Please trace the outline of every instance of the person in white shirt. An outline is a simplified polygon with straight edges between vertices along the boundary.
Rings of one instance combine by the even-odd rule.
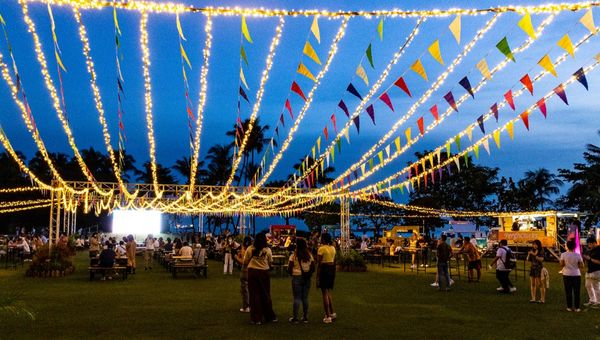
[[[496,256],[492,263],[487,267],[491,269],[495,264],[496,268],[496,277],[499,282],[501,286],[496,289],[508,294],[516,291],[516,287],[513,286],[510,280],[509,276],[511,270],[506,268],[505,263],[510,260],[508,259],[507,240],[501,240],[499,244],[500,245],[496,253]]]
[[[117,246],[116,245],[115,252],[118,257],[126,256],[126,249],[124,241],[121,240]]]
[[[189,246],[188,242],[184,242],[183,245],[183,246],[179,251],[179,256],[184,257],[182,258],[187,258],[191,259],[193,256],[193,249]]]
[[[146,238],[144,242],[145,244],[144,259],[145,263],[145,270],[152,270],[153,258],[155,246],[154,247],[154,242],[155,242],[152,234],[149,234],[147,238]]]
[[[566,244],[568,251],[560,255],[560,266],[563,277],[563,282],[564,284],[567,302],[567,311],[571,311],[580,312],[580,301],[581,279],[581,269],[583,269],[583,260],[580,254],[576,253],[575,251],[576,244],[574,240],[569,240]]]

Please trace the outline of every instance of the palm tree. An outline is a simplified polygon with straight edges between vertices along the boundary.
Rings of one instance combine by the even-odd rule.
[[[224,185],[226,182],[231,171],[232,164],[231,145],[215,145],[210,148],[206,157],[209,162],[207,166],[206,183],[212,185]]]
[[[181,175],[181,177],[186,179],[185,183],[188,184],[190,183],[191,165],[191,159],[186,156],[181,157],[183,158],[177,160],[171,168]],[[204,161],[199,161],[197,164],[196,179],[196,183],[201,183],[206,176],[207,175],[206,170],[203,169],[204,165]]]
[[[165,167],[158,163],[156,165],[156,170],[157,180],[159,184],[171,184],[176,183],[174,179],[169,168]],[[136,180],[145,183],[153,183],[153,180],[151,164],[149,161],[144,163],[141,170],[135,170]]]
[[[560,191],[559,187],[563,185],[563,181],[559,179],[557,175],[553,174],[545,168],[540,168],[534,171],[527,171],[524,178],[520,181],[525,185],[529,185],[532,191],[532,193],[536,202],[540,207],[543,211],[545,203],[549,204],[553,203],[549,196],[558,194]]]

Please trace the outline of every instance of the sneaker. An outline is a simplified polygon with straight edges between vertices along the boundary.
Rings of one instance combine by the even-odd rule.
[[[244,313],[248,313],[250,312],[250,308],[248,307],[246,308],[240,308],[240,312]]]
[[[325,317],[323,320],[323,322],[327,324],[332,323],[332,319],[329,317]]]
[[[291,317],[287,320],[291,323],[294,324],[298,324],[299,322],[299,320],[298,319],[294,317]]]
[[[430,266],[427,264],[424,266],[427,268]]]
[[[582,309],[579,308],[575,309],[575,312],[581,312],[581,310]]]
[[[517,290],[517,288],[515,287],[511,287],[510,290],[510,292],[516,292]]]
[[[436,282],[433,283],[429,285],[432,287],[437,287],[440,285]]]
[[[259,322],[250,321],[250,324],[253,325],[262,325],[262,322],[259,321]]]
[[[270,322],[277,323],[278,321],[277,317],[273,318]]]
[[[456,282],[452,279],[450,279],[449,284],[451,286]]]
[[[332,313],[330,317],[331,317],[332,320],[336,320],[337,318],[337,313]]]
[[[496,290],[498,291],[502,291],[505,289],[502,287],[497,287]]]
[[[571,308],[567,308],[566,311],[571,312],[573,311]]]
[[[309,322],[307,318],[303,318],[302,321],[305,325],[306,324]]]
[[[423,263],[422,265],[421,263],[420,267],[424,267]]]
[[[105,281],[106,279],[107,278],[103,277],[102,276],[101,281]]]

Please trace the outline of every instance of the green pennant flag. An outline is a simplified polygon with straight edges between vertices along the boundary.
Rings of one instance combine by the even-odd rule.
[[[511,50],[506,37],[505,37],[499,42],[498,42],[496,46],[500,52],[504,54],[506,57],[510,59],[514,62],[516,61]]]
[[[246,52],[243,46],[242,46],[240,50],[240,53],[242,58],[246,64],[247,66],[248,64],[248,62]]]
[[[404,195],[404,187],[402,186],[400,186],[399,189],[402,195]]]
[[[374,161],[372,157],[370,160],[369,158],[369,170],[370,172],[373,168],[374,164]]]
[[[464,154],[465,167],[469,167],[468,156],[468,152]]]
[[[374,67],[374,66],[372,54],[372,46],[370,43],[366,51],[366,55],[370,64],[373,69]]]
[[[338,153],[341,154],[341,139],[338,139],[337,142]]]
[[[458,151],[462,150],[461,149],[461,140],[459,135],[458,134],[455,138],[455,141]]]

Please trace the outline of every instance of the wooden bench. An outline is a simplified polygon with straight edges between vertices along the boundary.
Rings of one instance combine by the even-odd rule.
[[[101,273],[105,271],[114,271],[121,275],[123,281],[127,279],[127,267],[125,266],[102,267],[98,266],[91,266],[88,268],[90,275],[90,281],[93,281],[96,273],[99,272]]]
[[[201,277],[207,278],[208,265],[205,264],[203,265],[196,264],[194,261],[177,261],[172,263],[171,267],[171,271],[174,279],[177,277],[177,273],[183,270],[191,270],[194,274],[195,277]]]

